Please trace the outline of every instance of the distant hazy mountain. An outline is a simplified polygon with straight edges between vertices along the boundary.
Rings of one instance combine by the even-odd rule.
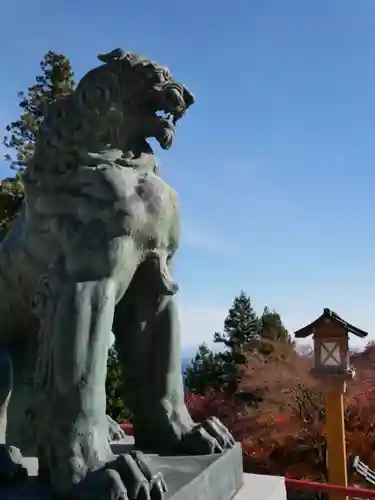
[[[181,367],[182,373],[184,373],[189,365],[190,365],[191,359],[192,358],[181,358]]]

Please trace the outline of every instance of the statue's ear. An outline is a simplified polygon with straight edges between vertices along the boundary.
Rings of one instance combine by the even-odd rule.
[[[100,54],[97,56],[100,61],[106,63],[113,61],[116,61],[121,60],[125,58],[127,54],[128,53],[123,50],[124,49],[118,48],[106,54]]]

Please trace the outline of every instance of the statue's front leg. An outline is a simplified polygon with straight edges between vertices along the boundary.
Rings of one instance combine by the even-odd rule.
[[[105,385],[108,338],[111,327],[116,295],[116,286],[112,279],[97,281],[78,282],[67,277],[62,284],[56,298],[54,310],[43,322],[40,351],[35,379],[35,395],[32,408],[32,420],[35,431],[40,468],[58,492],[67,492],[72,485],[80,482],[87,474],[113,457],[107,440],[108,426],[105,411]]]
[[[0,347],[0,444],[4,444],[6,440],[7,420],[7,413],[9,401],[11,394],[13,386],[13,369],[11,359],[8,351],[5,347]]]
[[[27,471],[24,467],[22,454],[18,448],[5,444],[6,440],[7,422],[7,412],[8,404],[11,394],[13,383],[13,369],[11,359],[8,350],[0,346],[0,481],[4,484],[18,484],[27,477]]]
[[[56,268],[46,288],[50,290],[42,322],[43,329],[35,379],[35,396],[31,411],[38,449],[39,471],[42,481],[50,483],[56,493],[66,494],[72,498],[88,499],[98,494],[101,499],[126,499],[127,491],[136,500],[156,488],[155,499],[162,499],[164,488],[161,476],[149,473],[143,457],[114,457],[108,443],[108,426],[105,410],[105,385],[107,357],[115,305],[118,294],[127,288],[138,265],[139,255],[130,237],[113,245],[99,260],[100,252],[106,242],[98,239],[94,257],[89,255],[86,236],[82,245]],[[108,274],[108,262],[113,266]],[[120,258],[114,259],[117,250]],[[101,277],[106,274],[110,277]]]

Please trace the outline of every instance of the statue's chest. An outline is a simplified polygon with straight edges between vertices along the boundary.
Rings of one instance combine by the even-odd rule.
[[[170,186],[157,176],[153,175],[141,176],[134,187],[133,200],[134,198],[135,203],[140,203],[151,217],[174,217],[177,208],[175,202],[175,192]]]
[[[121,227],[125,234],[130,230],[140,235],[152,237],[156,235],[169,234],[178,223],[179,215],[177,196],[176,192],[158,176],[152,173],[140,173],[135,170],[125,169],[114,169],[106,173],[107,189],[107,204],[102,214],[109,218],[111,223],[115,220]],[[111,198],[112,202],[108,203]]]
[[[116,207],[123,210],[136,217],[157,218],[161,217],[172,218],[176,215],[177,207],[176,200],[177,196],[174,190],[158,176],[152,173],[145,173],[139,174],[135,171],[128,171],[121,176],[117,176],[110,180],[111,187],[113,191],[113,197]]]

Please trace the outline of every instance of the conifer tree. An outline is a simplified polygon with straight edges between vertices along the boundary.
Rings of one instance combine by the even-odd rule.
[[[292,347],[294,343],[282,321],[280,315],[274,310],[270,310],[266,305],[259,320],[260,328],[260,339],[261,337],[260,351],[264,354],[271,354],[274,350],[275,343],[281,343],[290,345]]]
[[[110,348],[108,357],[107,366],[106,389],[106,411],[113,419],[120,423],[131,419],[131,414],[125,407],[123,395],[123,388],[121,368],[115,346]]]
[[[5,236],[21,207],[24,194],[22,179],[24,173],[34,153],[36,135],[43,118],[47,105],[58,99],[70,94],[74,88],[74,77],[70,62],[64,55],[48,51],[40,63],[41,75],[36,76],[36,83],[30,86],[26,92],[22,91],[18,92],[19,104],[21,111],[19,118],[6,126],[6,134],[2,143],[9,149],[13,150],[13,154],[5,154],[5,160],[16,173],[15,177],[10,177],[0,182],[0,241]]]
[[[223,358],[226,362],[230,362],[236,364],[242,364],[246,362],[245,352],[255,349],[259,346],[260,338],[260,324],[259,319],[252,305],[250,297],[246,295],[244,291],[241,291],[240,295],[236,296],[224,322],[224,329],[223,333],[214,333],[214,342],[223,344],[226,349],[226,354]]]
[[[242,290],[239,295],[235,297],[232,305],[224,322],[224,326],[223,333],[215,332],[213,342],[223,344],[224,348],[217,356],[221,360],[223,374],[222,379],[223,383],[221,387],[231,394],[237,392],[239,380],[241,376],[241,370],[247,359],[247,352],[258,349],[260,341],[260,328],[259,319],[252,305],[250,297]]]
[[[7,178],[0,182],[0,242],[10,228],[13,221],[21,207],[24,195],[24,188],[20,174],[18,174],[13,178]]]
[[[187,390],[196,394],[204,394],[208,388],[212,388],[218,390],[222,388],[223,384],[223,364],[219,356],[211,351],[205,342],[199,345],[199,346],[196,354],[187,368],[185,374],[185,382]]]
[[[72,93],[74,89],[74,76],[69,59],[63,55],[50,51],[45,54],[43,59],[40,64],[41,71],[41,75],[36,76],[36,83],[30,86],[26,92],[22,91],[18,92],[19,104],[21,111],[20,117],[6,126],[6,134],[2,143],[8,148],[14,150],[15,155],[9,154],[5,155],[5,160],[9,163],[11,168],[21,172],[25,170],[34,152],[36,135],[43,118],[48,105],[53,102]]]

